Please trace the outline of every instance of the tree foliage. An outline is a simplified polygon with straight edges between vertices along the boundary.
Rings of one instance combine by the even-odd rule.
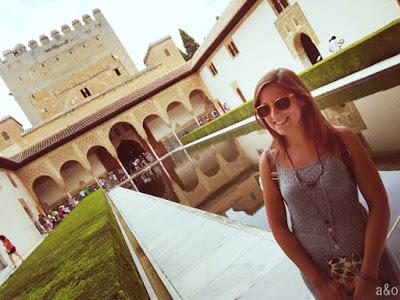
[[[199,47],[199,45],[187,32],[182,29],[179,29],[179,31],[182,41],[184,47],[186,52],[181,51],[181,53],[185,60],[186,61],[190,60]]]

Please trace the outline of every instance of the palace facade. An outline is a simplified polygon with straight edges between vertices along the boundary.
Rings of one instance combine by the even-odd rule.
[[[27,45],[19,44],[12,49],[4,51],[0,64],[0,74],[12,94],[32,124],[32,128],[24,130],[19,122],[12,117],[4,117],[0,122],[0,233],[11,237],[24,253],[41,237],[35,226],[37,216],[78,193],[85,186],[96,184],[99,178],[117,170],[127,174],[133,174],[133,161],[139,157],[149,156],[147,162],[159,158],[181,144],[179,138],[204,122],[216,111],[222,115],[227,107],[234,108],[251,99],[255,84],[266,71],[278,67],[286,67],[298,72],[329,56],[328,41],[332,34],[344,39],[347,45],[399,18],[397,1],[340,0],[329,6],[326,1],[304,0],[234,0],[229,5],[209,33],[192,59],[185,62],[171,37],[167,36],[149,45],[144,57],[145,69],[139,71],[100,10],[93,10],[93,16],[84,15],[81,20],[72,20],[72,26],[62,25],[60,30],[52,30],[50,36],[40,35],[39,41],[31,40]],[[184,153],[167,158],[159,168],[156,180],[140,186],[138,190],[197,207],[206,197],[222,186],[223,182],[238,175],[240,171],[254,165],[255,158],[237,142],[227,142],[218,145],[206,154],[192,158]]]

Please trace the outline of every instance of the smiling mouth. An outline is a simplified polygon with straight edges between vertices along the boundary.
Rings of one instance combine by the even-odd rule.
[[[282,125],[287,122],[288,118],[287,116],[284,120],[277,122],[279,121],[274,121],[272,122],[276,125]]]

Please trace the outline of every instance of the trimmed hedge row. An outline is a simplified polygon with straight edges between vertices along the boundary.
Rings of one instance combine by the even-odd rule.
[[[200,150],[221,142],[232,140],[240,136],[248,134],[255,131],[263,129],[257,122],[253,122],[251,123],[246,125],[235,129],[226,133],[207,139],[203,142],[197,144],[189,148],[188,151],[191,154],[193,154]]]
[[[400,53],[400,40],[399,36],[400,28],[400,19],[397,19],[380,29],[368,35],[362,39],[353,43],[336,53],[316,64],[306,69],[298,74],[309,89],[312,90],[366,68],[370,66]]]
[[[397,35],[400,31],[400,18],[375,32],[352,44],[335,54],[298,74],[310,90],[320,87],[353,73],[368,67],[380,61],[384,60],[400,53],[400,40]],[[246,118],[250,117],[253,113],[253,99],[212,121],[194,130],[182,138],[182,143],[187,144],[212,133],[234,124]],[[356,99],[361,96],[367,96],[366,92],[376,92],[380,90],[394,86],[397,82],[395,78],[391,78],[389,82],[379,80],[375,83],[368,82],[364,91],[360,91],[359,87],[352,96],[352,88],[347,89],[345,93],[339,93],[336,95],[329,95],[319,99],[317,103],[321,109],[340,103]]]
[[[57,227],[23,263],[17,270],[0,288],[0,299],[142,299],[148,299],[146,291],[134,265],[110,207],[102,190],[98,190],[85,198],[73,212],[65,219]]]
[[[247,118],[253,114],[253,101],[249,101],[238,107],[235,108],[221,116],[206,124],[194,130],[188,134],[184,136],[181,140],[183,144],[186,144],[212,133],[234,124],[242,120]]]

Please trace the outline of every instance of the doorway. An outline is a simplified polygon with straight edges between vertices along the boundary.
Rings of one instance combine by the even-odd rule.
[[[323,59],[319,51],[311,39],[307,34],[303,33],[301,33],[300,36],[300,41],[303,48],[308,58],[312,65],[316,64],[318,62]]]

